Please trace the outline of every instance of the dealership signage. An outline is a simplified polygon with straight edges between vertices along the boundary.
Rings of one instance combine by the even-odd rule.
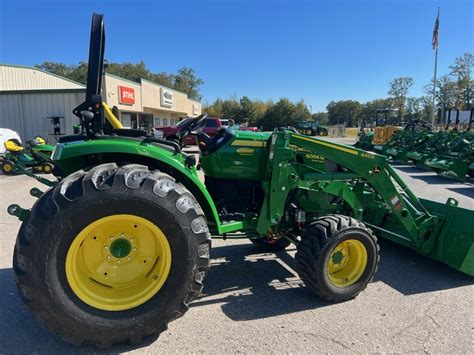
[[[122,104],[133,105],[135,102],[135,92],[134,88],[132,88],[124,86],[118,86],[119,90],[119,103]]]
[[[173,93],[172,91],[161,88],[160,90],[161,102],[161,106],[163,107],[167,107],[169,108],[173,106]]]

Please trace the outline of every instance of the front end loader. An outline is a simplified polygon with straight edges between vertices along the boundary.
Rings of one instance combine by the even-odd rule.
[[[149,136],[144,131],[124,129],[100,97],[105,41],[102,15],[93,15],[86,99],[74,112],[80,119],[82,128],[78,134],[61,138],[52,155],[57,182],[47,182],[49,189],[44,192],[34,189],[31,193],[39,199],[30,210],[16,205],[9,206],[8,212],[23,221],[17,239],[13,260],[19,294],[28,307],[44,326],[72,344],[90,344],[105,348],[120,343],[138,343],[149,337],[156,337],[166,329],[169,323],[187,312],[189,303],[199,295],[209,266],[211,237],[247,238],[259,248],[269,251],[283,250],[290,244],[296,245],[297,271],[309,290],[325,300],[338,302],[354,298],[364,290],[375,274],[379,260],[378,236],[391,240],[470,275],[474,275],[474,232],[466,222],[474,218],[474,211],[459,208],[453,198],[444,204],[418,199],[389,164],[385,156],[303,135],[283,128],[268,132],[249,132],[222,128],[213,139],[201,131],[206,114],[190,119],[179,134],[195,134],[199,149],[200,168],[204,171],[204,184],[198,177],[195,157],[182,152],[179,145]]]

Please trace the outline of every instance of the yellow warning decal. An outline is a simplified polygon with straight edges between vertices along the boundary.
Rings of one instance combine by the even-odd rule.
[[[231,144],[231,146],[235,146],[260,147],[266,147],[266,141],[248,140],[234,140]]]
[[[248,154],[246,155],[253,154],[255,150],[256,149],[251,148],[239,148],[235,151],[237,151],[237,153],[242,154]]]
[[[357,155],[359,154],[356,150],[341,146],[330,143],[325,141],[313,139],[313,138],[302,137],[300,136],[295,135],[292,137],[299,139],[305,140],[314,143],[332,148],[352,154]]]

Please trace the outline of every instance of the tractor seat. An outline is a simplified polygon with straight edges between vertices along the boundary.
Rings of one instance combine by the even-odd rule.
[[[16,139],[12,139],[5,142],[4,145],[7,151],[14,153],[17,152],[23,151],[24,148],[21,145]]]
[[[231,140],[234,134],[232,129],[222,127],[217,130],[216,136],[212,138],[207,135],[206,133],[202,132],[198,133],[197,139],[199,148],[202,154],[205,155],[209,154],[217,150],[227,142]]]

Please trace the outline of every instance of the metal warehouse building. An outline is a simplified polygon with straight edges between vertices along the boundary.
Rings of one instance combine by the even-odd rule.
[[[7,128],[17,131],[20,135],[23,141],[34,138],[35,135],[41,135],[53,142],[62,135],[73,133],[73,125],[79,123],[78,118],[72,114],[72,110],[78,105],[84,101],[85,86],[65,78],[34,68],[9,65],[0,65],[0,128]],[[114,109],[124,126],[134,128],[148,129],[155,126],[173,124],[177,123],[180,117],[200,115],[201,111],[201,104],[188,98],[186,94],[146,80],[142,79],[137,83],[106,73],[103,82],[102,96],[109,106]]]

